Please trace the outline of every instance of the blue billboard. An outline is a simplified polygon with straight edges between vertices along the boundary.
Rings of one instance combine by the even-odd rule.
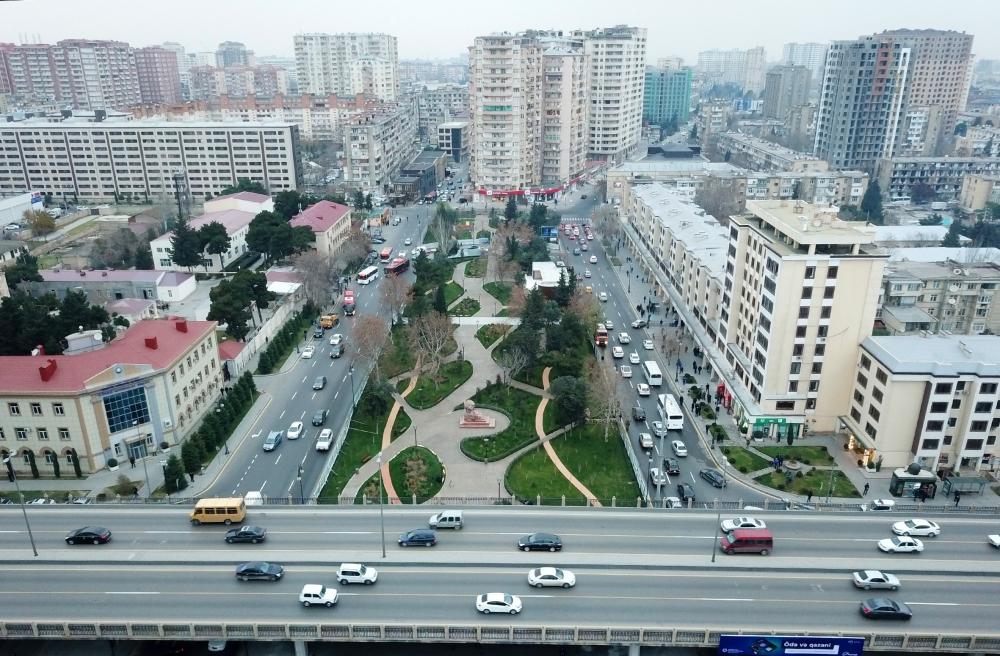
[[[864,638],[850,637],[796,636],[726,635],[721,635],[718,653],[739,656],[862,656],[864,642]]]
[[[540,228],[541,236],[544,237],[558,237],[558,226],[543,226]]]

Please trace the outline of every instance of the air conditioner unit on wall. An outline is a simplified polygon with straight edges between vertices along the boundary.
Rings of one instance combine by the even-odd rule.
[[[172,420],[168,419],[164,419],[163,421],[162,419],[163,428],[168,429],[172,428]]]

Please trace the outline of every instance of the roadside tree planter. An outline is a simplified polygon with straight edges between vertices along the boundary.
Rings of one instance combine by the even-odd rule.
[[[110,471],[115,472],[113,471],[118,471],[118,462],[116,458],[111,458],[107,460],[107,465]]]

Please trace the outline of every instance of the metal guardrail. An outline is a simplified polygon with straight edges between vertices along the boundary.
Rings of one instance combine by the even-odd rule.
[[[426,624],[339,623],[319,624],[270,622],[266,623],[162,622],[23,621],[0,623],[0,638],[14,639],[37,638],[52,639],[209,640],[222,639],[263,641],[378,642],[415,642],[628,645],[671,647],[717,647],[722,634],[830,636],[836,632],[804,633],[795,630],[755,629],[728,630],[723,627],[706,629],[686,628],[607,627],[507,625],[466,623],[457,625],[442,623]],[[963,634],[865,633],[852,631],[842,634],[864,637],[866,651],[947,652],[1000,653],[1000,634],[967,635]]]

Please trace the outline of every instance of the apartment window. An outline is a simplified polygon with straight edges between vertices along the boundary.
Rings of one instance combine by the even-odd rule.
[[[864,396],[860,391],[856,389],[853,394],[854,400],[858,402],[859,403],[864,403]]]
[[[177,376],[176,371],[172,371],[171,374],[171,381],[172,383],[176,383],[177,381]]]
[[[927,422],[926,426],[926,430],[932,432],[938,432],[944,429],[944,422],[937,420],[932,420]]]
[[[31,402],[30,407],[32,416],[42,416],[42,410],[41,403],[35,402]]]
[[[792,355],[797,357],[801,357],[803,353],[803,347],[802,343],[793,345],[793,350]]]
[[[794,409],[794,401],[778,401],[775,406],[776,410],[793,411]]]
[[[790,393],[794,393],[798,391],[798,381],[790,381],[789,383],[788,390]]]
[[[940,440],[936,439],[924,439],[921,443],[921,450],[935,450],[939,448]]]
[[[866,434],[873,439],[877,436],[877,432],[874,426],[870,423],[866,423],[865,430]]]
[[[954,428],[957,424],[957,419],[954,417],[949,417],[947,421],[947,426],[950,428]]]
[[[930,413],[942,413],[947,411],[948,406],[947,402],[933,402],[930,407]]]
[[[850,414],[852,418],[853,419],[857,422],[860,422],[861,416],[861,415],[860,411],[856,408],[852,408]]]
[[[825,356],[825,344],[817,344],[814,350],[814,356]]]
[[[808,388],[809,392],[818,392],[819,382],[820,381],[811,381],[809,382],[809,386]]]
[[[48,432],[47,428],[36,428],[38,439],[46,441],[49,439]]]
[[[815,279],[815,266],[807,266],[805,269],[805,279]]]
[[[823,297],[825,299],[831,299],[834,297],[835,287],[825,287]]]
[[[947,446],[952,444],[953,438],[954,437],[950,435],[946,435],[943,440],[943,445]]]
[[[28,438],[28,428],[15,428],[16,439],[20,441],[26,441]]]
[[[824,319],[830,318],[832,308],[829,306],[825,306],[821,308],[820,317]]]
[[[813,374],[817,374],[821,373],[823,364],[820,362],[813,362],[812,365],[811,370]]]
[[[997,391],[997,383],[983,383],[980,387],[980,392],[983,394],[995,394]]]
[[[0,427],[0,440],[6,440],[6,436],[4,431],[2,427]]]
[[[951,403],[951,408],[954,409],[959,409],[961,406],[961,400],[959,399],[953,399]]]
[[[814,398],[808,398],[807,400],[806,398],[805,409],[808,410],[814,410],[816,406],[816,399]]]
[[[868,382],[868,378],[859,372],[857,377],[857,381],[862,388],[867,388]]]
[[[830,266],[827,271],[827,279],[836,279],[838,274],[839,266]]]
[[[937,394],[950,394],[952,391],[952,385],[949,383],[938,383],[935,385],[934,392]]]
[[[983,402],[978,402],[976,403],[974,412],[977,413],[992,412],[992,403],[988,401]]]
[[[9,402],[8,405],[9,414],[12,416],[20,416],[20,408],[18,403],[14,402]]]
[[[796,328],[796,332],[795,336],[798,338],[804,338],[806,334],[806,326],[799,326]]]
[[[880,419],[880,411],[873,405],[869,407],[868,413],[871,417],[877,421]]]
[[[988,421],[977,420],[977,421],[971,421],[969,430],[973,432],[985,432],[987,429]]]
[[[795,375],[799,374],[801,370],[801,363],[797,362],[793,362],[790,367],[790,374]]]
[[[974,451],[983,449],[983,439],[978,438],[966,440],[965,449]]]
[[[802,292],[801,298],[804,299],[811,299],[812,295],[812,288],[808,287],[804,288]]]
[[[809,311],[809,307],[807,306],[805,307],[800,307],[798,317],[800,319],[804,319],[808,318]]]
[[[68,428],[58,428],[59,439],[63,441],[68,441],[71,439],[70,432]]]
[[[870,369],[871,361],[866,355],[862,355],[860,359],[861,367],[866,370]]]
[[[64,407],[62,403],[53,403],[52,406],[53,412],[55,416],[64,416],[65,414]]]

